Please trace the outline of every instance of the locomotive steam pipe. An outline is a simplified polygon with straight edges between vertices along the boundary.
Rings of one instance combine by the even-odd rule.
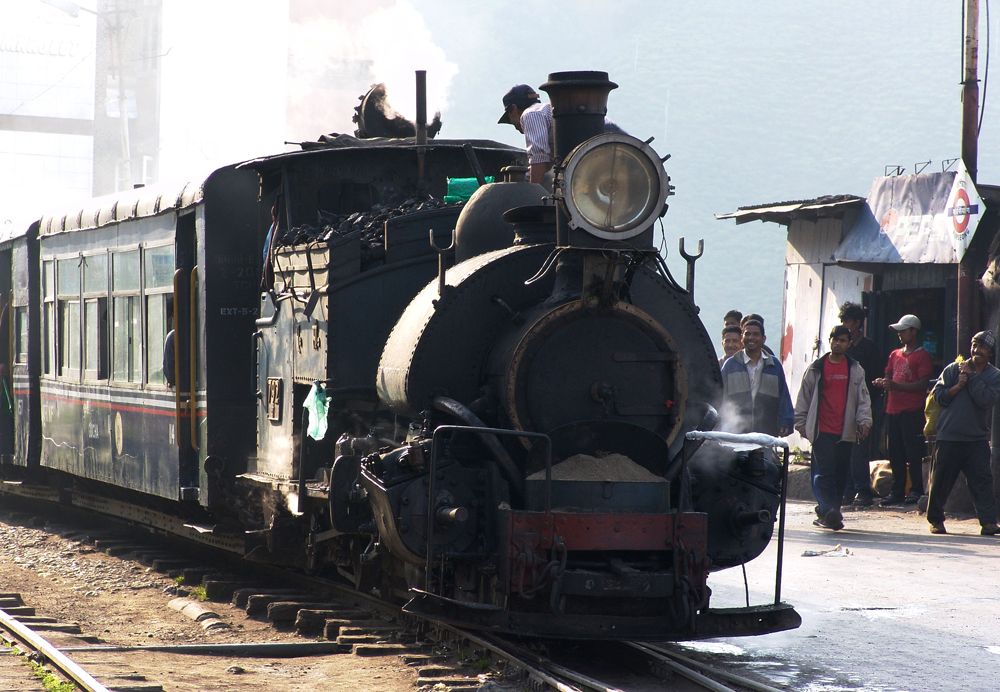
[[[495,435],[482,433],[477,435],[497,461],[503,474],[512,485],[520,497],[524,497],[524,481],[520,470]],[[470,426],[486,429],[487,425],[470,410],[459,402],[444,396],[438,396],[433,399],[432,404],[435,409],[453,416]]]
[[[435,515],[438,522],[445,525],[451,525],[460,522],[465,522],[468,518],[468,510],[464,507],[453,507],[443,506],[436,511]]]
[[[771,520],[771,515],[769,511],[765,509],[757,511],[746,511],[738,513],[733,519],[737,527],[745,528],[759,524],[769,523]]]

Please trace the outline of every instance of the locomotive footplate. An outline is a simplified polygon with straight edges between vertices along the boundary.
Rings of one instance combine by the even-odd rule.
[[[491,631],[500,634],[516,634],[524,636],[567,639],[595,640],[606,639],[657,641],[685,641],[727,636],[752,636],[793,629],[801,626],[801,618],[790,604],[782,603],[739,608],[714,609],[708,608],[697,614],[695,630],[679,631],[669,617],[635,617],[588,615],[563,615],[555,618],[551,613],[535,613],[515,612],[476,603],[465,603],[413,589],[411,593],[413,597],[402,609],[406,612],[455,625]]]

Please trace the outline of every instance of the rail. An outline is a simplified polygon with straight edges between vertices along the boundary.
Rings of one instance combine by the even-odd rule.
[[[86,692],[110,692],[107,688],[100,683],[75,662],[42,637],[0,609],[0,625],[15,638],[32,649],[58,669],[63,674],[82,690]]]

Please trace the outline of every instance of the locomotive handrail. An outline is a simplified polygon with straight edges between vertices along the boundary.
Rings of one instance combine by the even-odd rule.
[[[173,288],[174,292],[173,309],[174,341],[174,372],[175,408],[175,422],[176,430],[175,439],[178,449],[183,449],[182,438],[182,419],[179,376],[181,372],[180,363],[180,350],[177,335],[180,322],[180,297],[179,290],[181,277],[184,269],[176,269],[173,276]]]
[[[198,273],[197,266],[191,268],[190,276],[189,297],[189,358],[190,380],[189,405],[191,421],[190,426],[190,438],[191,446],[194,451],[200,451],[197,439],[197,418],[196,414],[197,406],[196,388],[197,384],[197,360],[196,355],[197,331],[197,316],[196,289],[198,282]]]
[[[427,532],[425,579],[424,585],[427,592],[432,594],[433,547],[434,525],[436,514],[434,510],[434,497],[437,461],[441,448],[440,437],[445,433],[458,433],[487,434],[538,439],[546,441],[546,463],[545,502],[544,507],[546,515],[551,512],[551,480],[552,458],[552,443],[548,434],[506,429],[474,426],[442,425],[435,429],[432,438],[428,481]]]
[[[267,317],[262,317],[255,320],[255,326],[259,329],[273,326],[277,320],[280,310],[279,301],[272,288],[267,291],[268,294],[271,298],[271,302],[273,307],[273,311],[271,315]]]
[[[696,430],[687,432],[685,437],[690,440],[711,440],[734,445],[748,445],[754,447],[780,447],[787,450],[790,446],[786,439],[772,436],[762,433],[733,433],[717,431],[705,431]]]

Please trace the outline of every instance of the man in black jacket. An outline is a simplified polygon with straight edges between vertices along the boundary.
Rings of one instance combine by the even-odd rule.
[[[882,401],[881,391],[871,385],[874,379],[881,376],[885,368],[885,359],[874,342],[865,336],[862,331],[866,315],[864,308],[858,303],[846,302],[840,307],[839,316],[842,324],[850,330],[851,344],[846,351],[846,355],[859,363],[864,370],[872,411],[881,410]],[[858,440],[853,446],[851,460],[851,475],[847,486],[848,498],[854,496],[853,505],[857,507],[866,507],[872,504],[874,496],[871,485],[870,470],[871,448],[873,435],[865,439]]]

